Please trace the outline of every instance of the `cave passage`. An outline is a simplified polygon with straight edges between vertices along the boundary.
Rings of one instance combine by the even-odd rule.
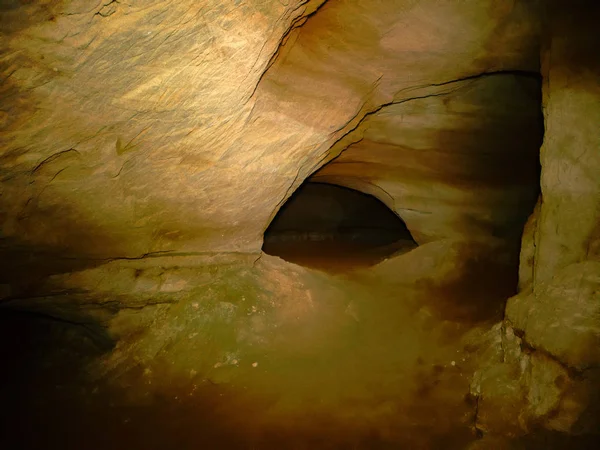
[[[265,232],[263,250],[267,253],[301,265],[331,271],[342,271],[372,265],[391,255],[413,249],[416,244],[404,222],[384,204],[373,196],[349,188],[323,183],[305,182],[282,207]]]

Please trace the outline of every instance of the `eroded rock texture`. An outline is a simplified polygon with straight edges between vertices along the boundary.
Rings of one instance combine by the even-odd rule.
[[[375,194],[402,215],[418,240],[507,232],[505,226],[525,220],[536,183],[535,157],[540,139],[538,112],[538,24],[531,6],[525,2],[357,2],[220,2],[98,2],[82,2],[3,3],[2,231],[5,245],[31,250],[98,258],[141,255],[161,251],[258,251],[262,233],[277,210],[301,182],[355,140],[361,138],[340,161],[369,153],[370,169],[341,182]],[[505,170],[519,160],[518,175]]]
[[[598,304],[600,242],[599,71],[595,33],[598,9],[575,3],[504,0],[405,0],[177,1],[6,1],[0,2],[0,207],[1,305],[29,311],[82,327],[88,335],[111,351],[91,364],[94,374],[124,387],[133,404],[151,401],[172,383],[186,396],[218,384],[237,392],[247,388],[234,370],[243,363],[256,387],[266,382],[251,371],[282,355],[292,368],[303,356],[315,363],[295,378],[281,365],[279,377],[317,389],[313,369],[349,377],[355,398],[346,397],[334,376],[321,383],[329,402],[318,408],[286,395],[287,385],[276,385],[283,397],[262,408],[264,423],[299,404],[325,413],[332,404],[347,406],[367,423],[385,423],[380,435],[415,449],[442,443],[454,428],[486,435],[487,442],[520,436],[535,426],[566,433],[594,432],[593,400],[598,390],[600,315]],[[341,185],[374,195],[404,220],[420,248],[384,262],[350,284],[260,255],[264,230],[287,199],[308,178]],[[432,413],[414,400],[434,392],[448,408],[435,412],[441,432],[432,445],[426,432],[411,434],[393,421],[400,410],[406,424],[416,415],[427,421]],[[504,300],[516,291],[519,235],[540,193],[538,152],[545,127],[541,159],[541,198],[524,231],[518,296],[511,299],[501,324]],[[408,364],[417,376],[380,386],[375,367],[390,375]],[[406,325],[429,352],[424,363],[410,339],[396,334]],[[360,367],[349,348],[335,349],[335,342],[358,344],[366,364]],[[374,391],[383,399],[375,410],[364,406]],[[367,287],[380,282],[387,289],[380,300]],[[339,350],[344,356],[331,372],[326,371]],[[451,394],[436,386],[439,381],[458,388]],[[339,419],[353,428],[354,415]],[[467,404],[456,401],[470,390]],[[332,344],[319,354],[319,342]],[[401,350],[385,345],[401,341]],[[470,339],[468,351],[459,346]]]
[[[548,428],[575,433],[598,430],[598,409],[600,354],[600,312],[599,308],[600,270],[598,249],[600,226],[600,161],[599,157],[600,129],[600,68],[596,54],[599,41],[595,33],[591,32],[600,17],[599,8],[579,2],[569,7],[551,2],[547,8],[543,72],[544,78],[544,109],[546,132],[541,152],[542,172],[541,180],[542,196],[525,229],[521,256],[520,293],[508,301],[506,312],[508,330],[514,325],[522,346],[531,356],[515,358],[512,362],[498,366],[492,363],[490,373],[505,369],[505,378],[496,382],[488,394],[488,401],[497,401],[504,396],[494,389],[500,386],[516,390],[530,390],[527,399],[529,411],[520,411],[521,424],[541,423]],[[550,409],[543,405],[551,399],[554,404]],[[542,391],[551,387],[554,393]]]
[[[500,72],[475,78],[446,83],[441,86],[429,86],[413,99],[400,100],[385,106],[366,118],[334,148],[347,147],[338,158],[313,175],[313,179],[343,184],[371,193],[385,202],[405,220],[418,242],[425,242],[442,238],[467,239],[492,236],[505,237],[520,235],[524,217],[529,213],[536,194],[538,148],[541,136],[541,118],[539,114],[539,83],[535,76]]]

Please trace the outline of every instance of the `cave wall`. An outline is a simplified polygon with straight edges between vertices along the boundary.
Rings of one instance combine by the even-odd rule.
[[[600,367],[600,227],[600,65],[597,56],[597,50],[600,40],[592,30],[600,17],[600,7],[588,8],[586,4],[578,3],[567,10],[556,3],[549,8],[544,61],[544,112],[546,124],[546,133],[541,152],[542,171],[541,182],[542,193],[539,205],[525,232],[523,248],[528,257],[523,259],[521,287],[522,294],[509,302],[508,317],[523,331],[531,344],[544,349],[564,363],[581,370],[591,367]]]
[[[394,2],[371,3],[344,1],[327,4],[303,26],[293,46],[283,48],[280,58],[264,78],[264,90],[279,109],[297,120],[323,127],[334,119],[304,114],[296,105],[317,99],[330,112],[338,111],[348,103],[353,112],[346,122],[329,126],[331,131],[346,130],[320,157],[327,165],[313,175],[312,180],[336,183],[369,193],[382,201],[403,219],[419,244],[440,239],[483,239],[493,236],[506,237],[506,226],[524,221],[533,206],[538,184],[537,154],[541,140],[541,130],[537,4],[517,2],[503,4],[480,2],[408,2],[402,6]],[[447,26],[453,20],[461,26]]]
[[[161,348],[165,336],[152,333],[156,307],[177,317],[183,307],[195,311],[209,281],[219,280],[219,290],[210,293],[216,305],[234,289],[240,274],[214,276],[225,267],[254,267],[259,257],[238,261],[232,252],[259,252],[263,232],[282,204],[307,177],[346,185],[373,194],[404,218],[417,240],[439,249],[439,259],[449,277],[465,260],[466,249],[446,240],[509,236],[525,218],[537,196],[535,155],[540,141],[539,110],[540,3],[547,7],[542,63],[545,134],[541,157],[541,198],[525,230],[520,272],[521,292],[507,303],[506,320],[490,331],[490,347],[472,388],[478,404],[480,430],[522,431],[531,418],[554,430],[574,432],[594,427],[580,418],[597,396],[600,338],[600,199],[599,156],[600,91],[596,33],[598,11],[581,1],[557,2],[474,0],[461,1],[417,0],[364,2],[356,0],[197,2],[132,1],[128,3],[86,0],[1,3],[0,215],[2,255],[11,254],[7,262],[41,251],[74,259],[93,258],[105,267],[53,277],[25,296],[2,284],[1,297],[73,321],[92,316],[119,338],[141,328],[152,344],[124,345],[116,359],[133,365],[136,355]],[[207,253],[189,270],[177,256],[155,255],[160,252]],[[506,412],[503,423],[485,421],[499,410]],[[288,276],[284,269],[276,273],[275,285]],[[189,303],[177,307],[178,295]],[[284,290],[280,297],[297,295]]]
[[[344,146],[334,145],[385,104],[391,106],[424,97],[421,121],[429,117],[429,97],[442,95],[451,86],[489,73],[514,72],[537,73],[539,66],[537,3],[509,1],[394,1],[362,2],[358,0],[224,3],[216,0],[167,4],[158,1],[108,2],[77,0],[27,3],[15,1],[1,3],[2,138],[0,215],[3,248],[80,258],[137,257],[158,252],[259,252],[264,231],[279,208],[306,177],[338,155]],[[466,237],[475,229],[493,229],[506,223],[503,212],[489,218],[502,189],[491,188],[475,199],[464,195],[465,189],[453,190],[433,176],[428,184],[400,194],[405,198],[428,197],[431,204],[440,203],[434,214],[406,213],[413,203],[403,205],[407,223],[424,240],[452,236]],[[523,193],[518,183],[498,177],[508,205]],[[476,171],[497,160],[479,155],[461,162]],[[512,87],[489,88],[486,95],[512,98]],[[479,133],[483,124],[476,121],[460,130],[463,134]],[[520,148],[522,139],[515,135],[504,146]],[[422,133],[440,136],[444,130],[424,129]],[[515,81],[515,98],[521,95],[520,81]],[[505,116],[494,123],[501,127]]]
[[[282,36],[295,20],[311,12],[314,4],[252,1],[242,3],[217,1],[164,3],[160,1],[107,2],[78,0],[27,3],[2,2],[2,182],[2,234],[8,245],[81,257],[135,256],[164,250],[195,251],[258,251],[264,225],[289,183],[263,151],[280,145],[291,150],[315,144],[309,133],[301,136],[292,124],[261,121],[252,123],[250,115],[255,102],[252,92]]]
[[[447,238],[460,239],[495,237],[519,239],[525,219],[530,213],[538,195],[539,173],[539,147],[542,139],[541,92],[540,80],[535,74],[501,72],[471,79],[457,81],[437,88],[437,92],[422,97],[387,105],[365,119],[338,144],[346,149],[337,158],[314,174],[312,179],[339,183],[369,192],[379,198],[404,219],[419,243]]]
[[[505,319],[490,335],[490,349],[474,382],[474,391],[479,398],[480,426],[484,431],[519,434],[535,426],[573,434],[598,433],[600,426],[600,279],[599,237],[600,233],[600,68],[597,52],[600,42],[596,29],[600,16],[600,8],[587,2],[577,1],[568,4],[548,2],[545,9],[543,61],[543,104],[546,131],[541,152],[541,197],[524,230],[520,271],[519,294],[508,300]],[[497,411],[502,411],[503,420],[498,420]]]
[[[546,37],[543,71],[545,79],[544,94],[544,113],[546,121],[547,136],[541,149],[542,175],[541,179],[542,199],[539,224],[536,235],[535,285],[539,285],[550,280],[553,273],[571,264],[600,259],[600,99],[600,62],[597,52],[600,40],[594,30],[600,15],[600,8],[587,2],[577,2],[568,9],[555,4],[551,12],[550,35]]]

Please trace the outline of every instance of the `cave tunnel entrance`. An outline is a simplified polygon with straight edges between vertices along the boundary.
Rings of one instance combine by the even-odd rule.
[[[281,208],[265,232],[263,250],[268,254],[280,257],[294,263],[323,270],[338,272],[372,265],[394,254],[408,251],[417,246],[405,224],[398,216],[379,200],[372,196],[353,189],[325,183],[304,182]]]

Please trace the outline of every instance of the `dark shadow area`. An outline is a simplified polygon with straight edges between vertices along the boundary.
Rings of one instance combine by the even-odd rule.
[[[393,254],[412,249],[417,245],[403,221],[385,205],[373,196],[351,189],[330,184],[306,182],[298,189],[282,207],[265,232],[263,250],[268,254],[302,265],[330,271],[342,271],[372,265]]]
[[[16,286],[22,287],[25,292],[29,287],[49,276],[62,273],[74,272],[98,266],[106,262],[106,259],[79,257],[75,254],[71,255],[65,248],[59,246],[41,245],[35,246],[29,243],[12,238],[0,238],[0,283],[10,283]]]
[[[0,374],[0,401],[3,406],[0,416],[0,448],[11,449],[69,448],[65,443],[72,440],[77,441],[79,421],[88,416],[82,397],[89,397],[82,382],[82,367],[106,350],[98,347],[84,327],[48,318],[38,314],[0,309],[0,357],[3,369]],[[86,447],[80,440],[79,445]]]

